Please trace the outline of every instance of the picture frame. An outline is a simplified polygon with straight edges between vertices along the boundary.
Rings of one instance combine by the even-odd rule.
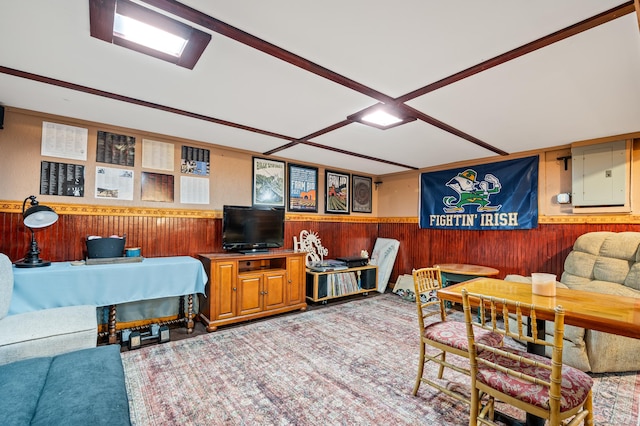
[[[317,213],[318,209],[318,201],[317,197],[318,189],[318,168],[289,163],[288,166],[288,211],[295,212],[310,212]]]
[[[285,177],[286,173],[285,168],[285,162],[281,161],[256,157],[253,157],[252,178],[252,205],[259,207],[285,207],[285,192],[286,182]]]
[[[352,187],[351,194],[352,198],[351,207],[351,212],[366,213],[372,213],[372,178],[358,175],[352,175]]]
[[[350,198],[349,194],[350,190],[350,174],[327,170],[325,170],[325,213],[349,214]]]

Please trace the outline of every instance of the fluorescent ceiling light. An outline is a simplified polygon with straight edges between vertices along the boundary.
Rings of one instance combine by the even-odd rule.
[[[361,120],[370,123],[385,127],[391,126],[391,125],[399,123],[403,121],[402,119],[395,116],[382,110],[378,110],[362,116]]]
[[[114,34],[130,41],[176,57],[180,57],[188,40],[160,29],[128,17],[116,13],[114,21]]]
[[[349,116],[348,115],[347,119],[384,130],[416,120],[416,118],[409,115],[400,108],[385,104],[379,103]]]
[[[139,52],[192,70],[211,39],[211,35],[172,18],[168,14],[158,12],[128,0],[89,0],[90,8],[90,32],[91,36],[113,44]]]

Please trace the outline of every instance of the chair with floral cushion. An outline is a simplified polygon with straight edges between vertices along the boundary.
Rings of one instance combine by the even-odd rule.
[[[560,306],[553,308],[539,306],[467,292],[462,289],[463,307],[468,337],[469,356],[471,371],[471,405],[469,425],[493,425],[495,400],[501,401],[539,418],[548,420],[548,425],[576,425],[582,423],[593,426],[592,397],[593,379],[582,371],[562,364],[562,353],[564,326],[564,309]],[[535,345],[552,346],[552,359],[509,347],[499,348],[485,344],[477,339],[478,328]],[[536,318],[547,319],[554,318],[554,338],[552,343],[538,337],[538,322]],[[479,307],[479,321],[471,312],[471,304]],[[516,319],[516,326],[508,320],[510,311]],[[527,331],[526,321],[528,317],[532,330]],[[485,402],[484,395],[488,398]]]
[[[470,399],[463,394],[447,388],[423,375],[425,363],[432,362],[439,365],[438,379],[442,379],[445,367],[469,376],[469,369],[448,362],[445,354],[450,353],[464,358],[468,358],[467,340],[465,323],[460,321],[447,320],[447,315],[443,301],[437,298],[436,291],[442,287],[441,273],[439,267],[415,269],[413,273],[419,327],[421,339],[420,348],[420,355],[417,376],[412,394],[416,395],[422,382],[426,383],[446,394],[462,402],[470,403]],[[502,344],[502,335],[478,329],[478,340],[490,346]],[[427,352],[427,345],[436,349],[438,353],[432,354]]]

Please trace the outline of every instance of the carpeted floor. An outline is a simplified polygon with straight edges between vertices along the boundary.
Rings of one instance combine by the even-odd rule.
[[[415,305],[395,295],[387,294],[326,306],[301,313],[280,316],[238,327],[222,328],[216,332],[122,353],[133,425],[425,425],[466,425],[468,421],[467,407],[423,384],[416,398],[411,396],[417,365],[418,341]],[[638,426],[638,404],[640,400],[640,374],[619,374],[615,375],[597,375],[594,389],[595,421],[597,425]],[[445,374],[450,386],[468,387],[466,379],[449,370]]]

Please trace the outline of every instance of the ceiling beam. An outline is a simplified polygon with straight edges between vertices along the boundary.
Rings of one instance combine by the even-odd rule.
[[[634,1],[632,0],[623,4],[548,35],[490,59],[471,67],[399,97],[395,101],[403,103],[451,84],[507,62],[565,39],[603,24],[635,11],[638,6],[634,7]],[[637,4],[640,0],[635,0]]]
[[[432,117],[404,104],[404,109],[410,114],[423,121],[443,130],[475,144],[502,156],[508,155],[508,153],[500,149],[486,143],[474,137]]]
[[[299,143],[303,143],[320,148],[386,164],[390,164],[415,171],[416,167],[393,162],[386,160],[364,155],[314,143],[298,140],[290,136],[280,134],[216,118],[179,109],[164,105],[146,101],[73,83],[6,67],[0,65],[0,73],[14,76],[38,82],[107,98],[158,110],[235,128],[276,138],[291,141],[280,147],[264,153],[264,155],[270,155],[289,147],[294,146]],[[315,132],[313,136],[321,135],[321,132]],[[331,128],[336,128],[341,127],[340,125],[335,125]],[[345,120],[346,125],[351,122]]]
[[[508,153],[437,119],[407,106],[405,102],[484,71],[605,23],[637,10],[634,4],[640,2],[640,0],[630,0],[623,4],[502,54],[453,75],[397,98],[393,98],[339,74],[219,20],[173,0],[141,0],[146,3],[204,27],[298,67],[382,102],[402,109],[424,122],[500,155],[508,155]],[[299,139],[268,152],[274,153],[308,141],[313,137],[342,127],[349,123],[341,122]]]
[[[427,123],[500,155],[509,154],[432,117],[408,106],[405,102],[534,51],[635,11],[640,27],[640,0],[630,0],[616,7],[493,58],[397,98],[393,98],[378,91],[341,75],[299,56],[178,2],[174,0],[141,0],[146,3],[220,34],[224,35],[260,51],[386,104],[391,104],[403,109],[422,121]],[[281,139],[290,141],[286,144],[265,153],[267,155],[275,153],[300,143],[349,155],[411,169],[416,168],[312,142],[311,139],[352,123],[348,119],[315,132],[303,138],[296,138],[174,108],[84,86],[0,66],[0,72],[40,82],[164,111]]]
[[[228,121],[167,106],[138,99],[77,84],[44,76],[6,67],[0,65],[0,73],[11,75],[42,83],[48,84],[68,89],[103,97],[128,103],[145,107],[156,109],[167,112],[239,129],[256,133],[280,139],[289,140],[296,139],[289,136],[276,133]]]
[[[335,152],[348,155],[353,156],[364,159],[376,161],[382,163],[396,166],[409,169],[410,170],[418,170],[418,168],[414,166],[410,166],[395,162],[392,161],[375,158],[367,155],[341,149],[309,141],[301,141],[298,143],[302,144]]]
[[[360,83],[343,76],[304,58],[259,38],[228,24],[174,0],[142,0],[143,2],[218,33],[267,54],[319,76],[329,80],[386,104],[403,107],[396,99]],[[451,126],[423,114],[426,119],[422,120],[430,124],[440,123],[439,128],[496,153],[508,154],[503,151],[490,145]],[[296,139],[301,143],[310,139],[309,137]],[[279,150],[291,147],[296,143],[283,146]],[[321,130],[322,134],[333,125]],[[342,123],[337,123],[337,127],[342,127]]]
[[[263,153],[263,155],[271,155],[288,148],[301,144],[349,155],[386,164],[392,165],[412,170],[417,170],[418,168],[414,166],[411,166],[387,160],[376,158],[369,156],[321,144],[310,141],[313,138],[340,128],[353,123],[351,120],[345,120],[341,122],[325,128],[306,136],[302,139],[296,140],[279,147]]]
[[[393,98],[365,85],[350,79],[291,52],[286,50],[226,23],[174,0],[142,0],[143,2],[220,34],[274,57],[324,78],[385,103],[394,102]]]

